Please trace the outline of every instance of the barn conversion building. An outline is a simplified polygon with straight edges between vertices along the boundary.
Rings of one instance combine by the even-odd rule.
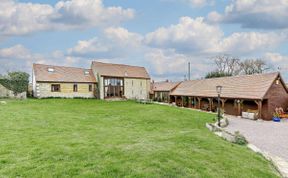
[[[38,98],[57,97],[72,98],[76,97],[87,98],[94,98],[96,95],[96,80],[91,69],[87,69],[70,67],[56,66],[51,65],[33,64],[32,80],[33,96]]]
[[[38,98],[57,97],[73,98],[77,97],[86,98],[94,98],[103,99],[114,98],[137,99],[148,99],[150,88],[150,78],[148,73],[144,67],[131,66],[127,65],[96,62],[92,62],[91,69],[47,65],[37,64],[33,65],[32,79],[33,87],[33,96]]]
[[[226,114],[241,116],[243,112],[255,112],[258,118],[261,118],[265,120],[271,120],[276,107],[281,107],[285,109],[288,107],[288,90],[280,74],[281,73],[269,73],[267,74],[263,74],[239,76],[210,79],[185,81],[183,82],[170,94],[170,102],[176,102],[177,106],[187,107],[211,111],[216,111],[217,104],[217,97],[216,86],[223,86],[221,97],[221,106]]]
[[[117,64],[105,63],[93,61],[91,66],[93,73],[96,77],[98,82],[99,96],[100,99],[116,98],[137,99],[148,99],[149,95],[150,87],[150,77],[148,73],[144,67],[133,66],[129,65]]]

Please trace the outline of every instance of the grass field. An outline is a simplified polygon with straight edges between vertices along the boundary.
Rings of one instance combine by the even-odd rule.
[[[210,114],[159,105],[143,105],[132,102],[107,102],[95,100],[83,100],[79,99],[71,100],[52,99],[42,100],[29,99],[25,101],[8,100],[6,105],[0,105],[0,177],[136,177],[225,177],[247,177],[251,178],[256,177],[267,178],[278,176],[270,163],[244,146],[240,146],[229,143],[217,137],[205,128],[205,122],[211,122],[214,116]]]

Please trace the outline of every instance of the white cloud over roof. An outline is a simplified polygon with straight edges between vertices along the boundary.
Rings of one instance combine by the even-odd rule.
[[[122,22],[130,19],[134,17],[134,10],[130,9],[124,9],[121,7],[104,7],[101,0],[79,0],[59,1],[54,7],[48,4],[24,3],[13,0],[2,0],[0,4],[0,35],[23,35],[38,31],[49,30],[63,30],[79,28],[84,29],[82,28],[109,26],[117,25]]]

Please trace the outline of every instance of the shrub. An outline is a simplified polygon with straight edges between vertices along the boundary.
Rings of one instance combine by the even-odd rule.
[[[2,85],[9,90],[13,91],[13,92],[15,96],[20,93],[26,92],[28,88],[29,80],[29,74],[28,74],[24,72],[9,72],[8,75],[5,76],[0,78],[0,84]]]
[[[236,131],[234,135],[235,135],[235,139],[234,143],[238,144],[239,145],[244,145],[248,144],[248,142],[245,137],[241,134],[240,133],[239,131]]]

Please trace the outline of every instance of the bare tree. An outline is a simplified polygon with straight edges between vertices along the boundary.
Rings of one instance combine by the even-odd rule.
[[[248,59],[244,60],[244,61],[240,63],[241,73],[243,73],[249,75],[259,73],[263,73],[268,70],[270,69],[270,68],[264,60],[260,59]]]
[[[224,73],[225,73],[229,75],[235,75],[239,74],[240,68],[240,59],[229,55],[220,55],[213,58],[214,62],[215,63],[217,68],[216,71],[223,74]]]

